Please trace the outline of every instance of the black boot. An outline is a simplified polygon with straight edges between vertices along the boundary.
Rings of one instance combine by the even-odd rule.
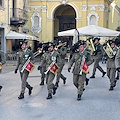
[[[93,75],[89,78],[95,78],[95,76]]]
[[[53,95],[57,94],[56,93],[57,88],[56,85],[53,89]]]
[[[86,78],[86,87],[88,84],[89,80],[90,79]]]
[[[79,102],[81,100],[81,96],[82,95],[78,94],[77,99]]]
[[[24,97],[24,93],[21,93],[18,98],[19,99],[23,99]]]
[[[2,87],[1,85],[0,88],[0,92],[2,88]]]
[[[103,72],[102,78],[103,77],[104,77],[106,73],[107,72]]]
[[[57,81],[55,84],[56,87],[59,87],[59,85]]]
[[[113,89],[113,86],[110,86],[109,92],[110,91],[114,90]]]
[[[52,99],[52,94],[50,92],[46,98],[47,99]]]
[[[44,85],[44,81],[41,81],[40,86]]]
[[[27,94],[31,95],[33,87],[30,87],[29,89],[29,93]]]
[[[63,84],[66,84],[66,78],[63,79]]]
[[[117,86],[116,85],[117,80],[114,81],[114,86],[113,87]]]

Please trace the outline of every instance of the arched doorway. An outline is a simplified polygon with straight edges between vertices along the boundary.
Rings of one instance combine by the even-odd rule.
[[[76,18],[75,20],[76,16],[76,13],[74,9],[74,8],[69,5],[61,5],[57,7],[54,13],[54,42],[58,43],[59,39],[60,40],[67,42],[67,43],[70,47],[72,44],[73,37],[70,36],[66,37],[58,37],[58,32],[72,29],[76,28]]]

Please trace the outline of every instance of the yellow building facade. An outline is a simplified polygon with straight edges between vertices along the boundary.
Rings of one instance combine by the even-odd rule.
[[[28,1],[26,0],[1,0],[0,3],[0,51],[1,49],[4,53],[11,52],[12,52],[14,47],[18,45],[18,41],[14,39],[15,40],[11,39],[6,39],[6,36],[10,31],[23,32],[23,28],[28,19],[27,14],[27,5]]]
[[[120,18],[120,13],[119,9],[120,5],[120,0],[74,0],[29,0],[28,3],[28,13],[29,17],[28,24],[29,33],[32,35],[38,36],[40,38],[40,42],[45,42],[49,41],[58,40],[59,38],[57,34],[58,34],[59,31],[70,30],[68,29],[78,28],[93,24],[96,25],[103,27],[108,28],[115,30],[118,26],[118,25]],[[60,39],[65,40],[71,40],[73,38],[69,37],[62,37],[64,38],[60,38]],[[111,5],[112,2],[114,2],[114,6]]]

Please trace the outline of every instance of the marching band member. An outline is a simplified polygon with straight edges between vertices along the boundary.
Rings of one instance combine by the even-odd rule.
[[[82,42],[78,42],[78,51],[74,53],[70,61],[68,68],[68,72],[70,72],[72,65],[75,63],[73,70],[73,82],[75,86],[77,89],[78,94],[77,99],[78,101],[81,100],[81,97],[83,93],[84,89],[84,82],[86,79],[86,75],[88,72],[88,65],[92,64],[92,61],[91,56],[89,52],[85,50],[84,45],[84,43]],[[82,69],[85,68],[85,70],[83,73]],[[84,62],[86,62],[85,66],[84,63]],[[84,68],[83,66],[84,64]]]
[[[118,51],[115,58],[115,64],[117,72],[118,78],[120,79],[119,75],[120,77],[120,36],[118,36],[115,41],[116,44],[118,48]]]
[[[46,64],[47,71],[45,72],[46,74],[46,78],[48,93],[48,97],[47,95],[46,99],[52,99],[52,94],[55,95],[57,88],[53,83],[53,82],[55,75],[56,71],[57,73],[58,68],[57,64],[56,66],[53,67],[52,65],[56,65],[54,63],[58,64],[57,63],[59,62],[59,57],[60,57],[58,52],[54,50],[55,45],[53,43],[49,43],[48,50],[48,52],[46,52],[43,54],[43,58],[40,63],[40,67],[42,67],[45,62]],[[57,69],[56,67],[57,66]]]
[[[102,77],[104,77],[106,73],[101,67],[99,64],[100,61],[102,57],[103,50],[102,46],[99,42],[100,38],[94,38],[93,42],[94,41],[95,50],[93,54],[95,55],[93,55],[94,65],[93,72],[91,77],[89,78],[95,78],[96,69],[98,68],[99,71],[102,72]]]
[[[0,74],[2,71],[2,64],[6,63],[5,62],[4,58],[4,54],[2,50],[0,50]],[[0,84],[0,92],[2,88],[2,87]]]
[[[41,66],[38,66],[38,70],[40,70],[41,77],[41,81],[40,86],[44,85],[45,77],[45,73],[44,73],[46,69],[46,64],[44,63],[41,68]],[[42,59],[42,55],[45,54],[43,53],[47,51],[45,50],[44,49],[44,44],[41,43],[39,46],[42,51],[40,55],[40,62]]]
[[[34,62],[34,57],[32,51],[27,48],[28,47],[27,44],[28,40],[27,42],[26,40],[22,42],[22,47],[21,45],[22,51],[20,52],[19,53],[17,64],[15,71],[15,75],[17,72],[19,68],[19,70],[21,78],[21,83],[22,81],[21,86],[21,92],[18,98],[19,99],[23,99],[24,98],[25,88],[27,87],[29,91],[28,94],[31,95],[33,87],[32,87],[28,84],[27,80],[29,73],[30,72],[25,69],[24,68],[23,72],[21,72],[23,68],[23,67],[28,59],[30,57],[31,57],[30,60]]]
[[[57,73],[55,86],[59,87],[57,86],[59,86],[59,82],[60,78],[63,79],[63,84],[67,83],[66,82],[66,77],[61,73],[65,64],[65,59],[67,51],[67,48],[63,46],[63,45],[62,41],[59,41],[58,50],[57,50],[60,56],[61,56],[61,60],[60,58],[61,62],[60,60],[58,65],[59,67],[59,69]]]
[[[116,73],[115,61],[115,57],[117,53],[117,48],[115,46],[115,41],[109,40],[110,47],[111,47],[114,53],[114,56],[111,58],[108,57],[107,62],[106,66],[107,64],[107,75],[110,81],[110,86],[109,91],[113,90],[113,89],[116,85],[116,81],[115,77]]]

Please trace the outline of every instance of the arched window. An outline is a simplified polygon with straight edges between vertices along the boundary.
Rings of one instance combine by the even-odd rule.
[[[96,16],[95,15],[91,15],[90,20],[90,21],[89,25],[96,25]]]

